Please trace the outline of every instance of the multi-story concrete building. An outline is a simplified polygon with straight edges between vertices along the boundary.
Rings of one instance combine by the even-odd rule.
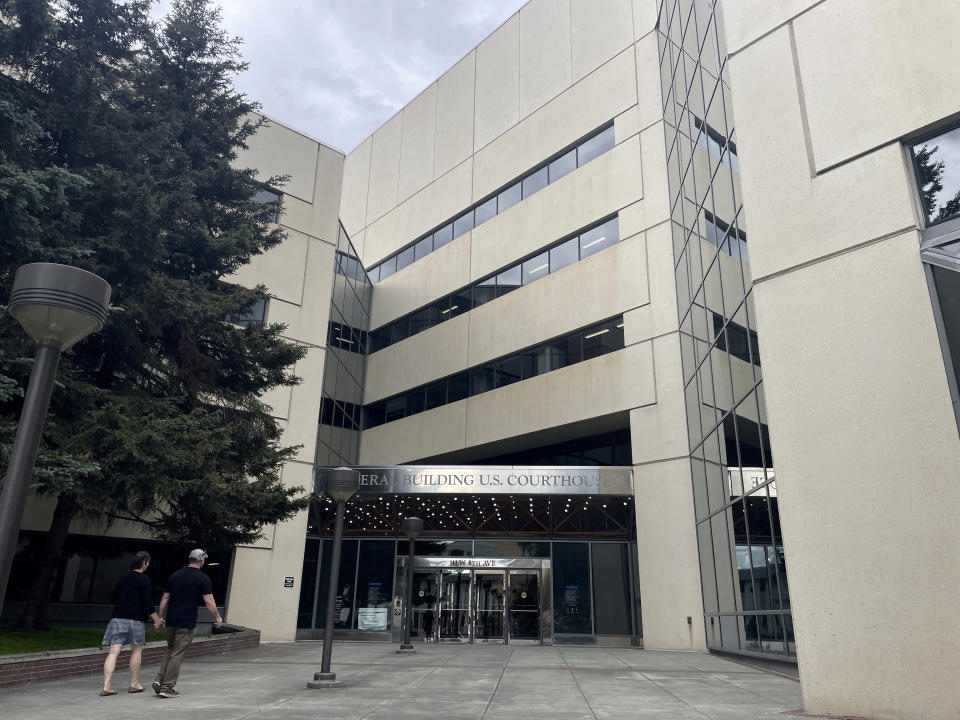
[[[954,476],[960,452],[957,421],[960,308],[956,243],[960,235],[960,99],[950,32],[960,24],[954,4],[829,0],[766,4],[755,0],[533,0],[346,156],[275,122],[255,138],[245,161],[266,175],[290,174],[281,202],[288,241],[244,270],[237,281],[266,283],[272,296],[263,316],[312,349],[297,371],[305,382],[268,398],[301,454],[283,470],[286,483],[310,486],[316,469],[343,464],[362,469],[362,491],[350,502],[335,614],[338,631],[386,640],[397,637],[406,553],[400,522],[414,513],[427,522],[416,549],[412,630],[419,640],[634,644],[657,648],[728,651],[798,662],[808,711],[885,718],[954,718],[960,695],[948,676],[960,653],[947,613],[960,573],[952,521],[960,507]],[[237,548],[224,580],[229,621],[262,628],[267,640],[313,637],[322,628],[329,571],[330,508],[321,499],[310,512],[272,529],[258,546]],[[43,529],[42,506],[36,505],[24,529]]]

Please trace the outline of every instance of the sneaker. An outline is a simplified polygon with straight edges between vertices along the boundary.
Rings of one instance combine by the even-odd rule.
[[[175,698],[179,697],[179,693],[171,687],[167,689],[163,689],[158,693],[160,697],[167,698]]]
[[[156,680],[152,682],[151,686],[154,692],[159,695],[161,690],[161,684],[160,682]]]

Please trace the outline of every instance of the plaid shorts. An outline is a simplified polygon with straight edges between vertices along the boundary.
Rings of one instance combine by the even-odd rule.
[[[120,618],[111,618],[106,629],[101,645],[106,646],[117,644],[126,644],[142,646],[145,645],[145,626],[144,622],[130,619]]]

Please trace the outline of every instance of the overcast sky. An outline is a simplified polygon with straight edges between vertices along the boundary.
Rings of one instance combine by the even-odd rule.
[[[520,8],[527,0],[272,0],[220,0],[226,30],[244,39],[243,54],[251,68],[237,80],[237,88],[262,103],[264,113],[339,149],[349,152]],[[160,17],[171,2],[160,0],[156,15]]]

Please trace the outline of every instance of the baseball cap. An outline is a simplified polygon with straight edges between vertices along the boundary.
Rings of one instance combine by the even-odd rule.
[[[198,548],[193,550],[189,554],[189,559],[192,561],[201,560],[205,560],[209,555],[202,549]]]

